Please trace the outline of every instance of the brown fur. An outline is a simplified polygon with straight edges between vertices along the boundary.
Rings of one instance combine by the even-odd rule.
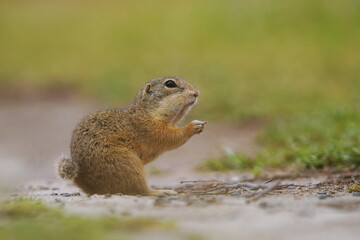
[[[85,192],[91,194],[109,194],[119,193],[131,195],[147,195],[170,194],[175,192],[163,190],[149,190],[144,172],[144,165],[152,161],[161,154],[166,151],[174,149],[184,144],[190,137],[202,131],[206,122],[194,121],[183,127],[177,127],[176,123],[189,111],[199,93],[195,88],[180,78],[171,77],[150,80],[139,92],[134,102],[129,107],[100,111],[89,115],[82,119],[73,132],[71,143],[71,159],[62,159],[58,167],[60,177],[70,179]],[[169,88],[163,85],[167,80],[172,80],[179,86],[175,88]]]

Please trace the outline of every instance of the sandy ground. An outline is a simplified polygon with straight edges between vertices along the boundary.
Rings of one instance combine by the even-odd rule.
[[[183,194],[173,197],[151,197],[129,196],[86,196],[70,183],[59,181],[54,174],[54,163],[61,153],[69,154],[68,148],[71,132],[77,121],[87,113],[103,107],[98,104],[69,99],[65,100],[6,102],[0,103],[0,180],[2,189],[17,188],[17,194],[38,198],[54,205],[61,205],[67,212],[88,215],[110,214],[129,216],[148,216],[164,218],[177,223],[174,230],[162,232],[141,233],[134,235],[135,239],[196,239],[359,239],[360,231],[360,196],[346,192],[345,186],[360,180],[360,174],[356,172],[339,175],[320,175],[309,177],[289,177],[281,180],[281,187],[255,202],[247,203],[247,199],[242,194],[234,196],[225,195],[207,196],[199,196]],[[178,188],[182,180],[216,179],[229,182],[253,178],[247,173],[212,173],[200,172],[193,170],[204,158],[217,156],[223,147],[236,149],[248,154],[254,154],[258,149],[255,140],[260,125],[255,123],[242,125],[218,123],[209,123],[203,134],[196,136],[183,147],[163,155],[147,167],[150,185],[161,188]]]

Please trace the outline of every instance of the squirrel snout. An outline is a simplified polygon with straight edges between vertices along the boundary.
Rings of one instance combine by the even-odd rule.
[[[201,92],[197,90],[192,93],[192,94],[194,97],[198,97],[200,93]]]
[[[199,96],[200,92],[197,90],[193,91],[191,91],[189,97],[189,103],[190,105],[194,105],[197,101],[197,97]]]

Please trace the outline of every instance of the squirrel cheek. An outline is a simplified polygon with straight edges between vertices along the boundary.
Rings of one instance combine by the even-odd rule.
[[[182,107],[179,105],[172,105],[170,108],[172,113],[175,115],[179,113],[181,111]]]

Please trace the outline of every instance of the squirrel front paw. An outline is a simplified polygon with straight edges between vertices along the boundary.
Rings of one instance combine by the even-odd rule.
[[[208,122],[209,121],[205,121],[193,120],[191,123],[193,127],[193,130],[196,132],[193,134],[198,134],[202,132],[203,131],[205,126]]]

